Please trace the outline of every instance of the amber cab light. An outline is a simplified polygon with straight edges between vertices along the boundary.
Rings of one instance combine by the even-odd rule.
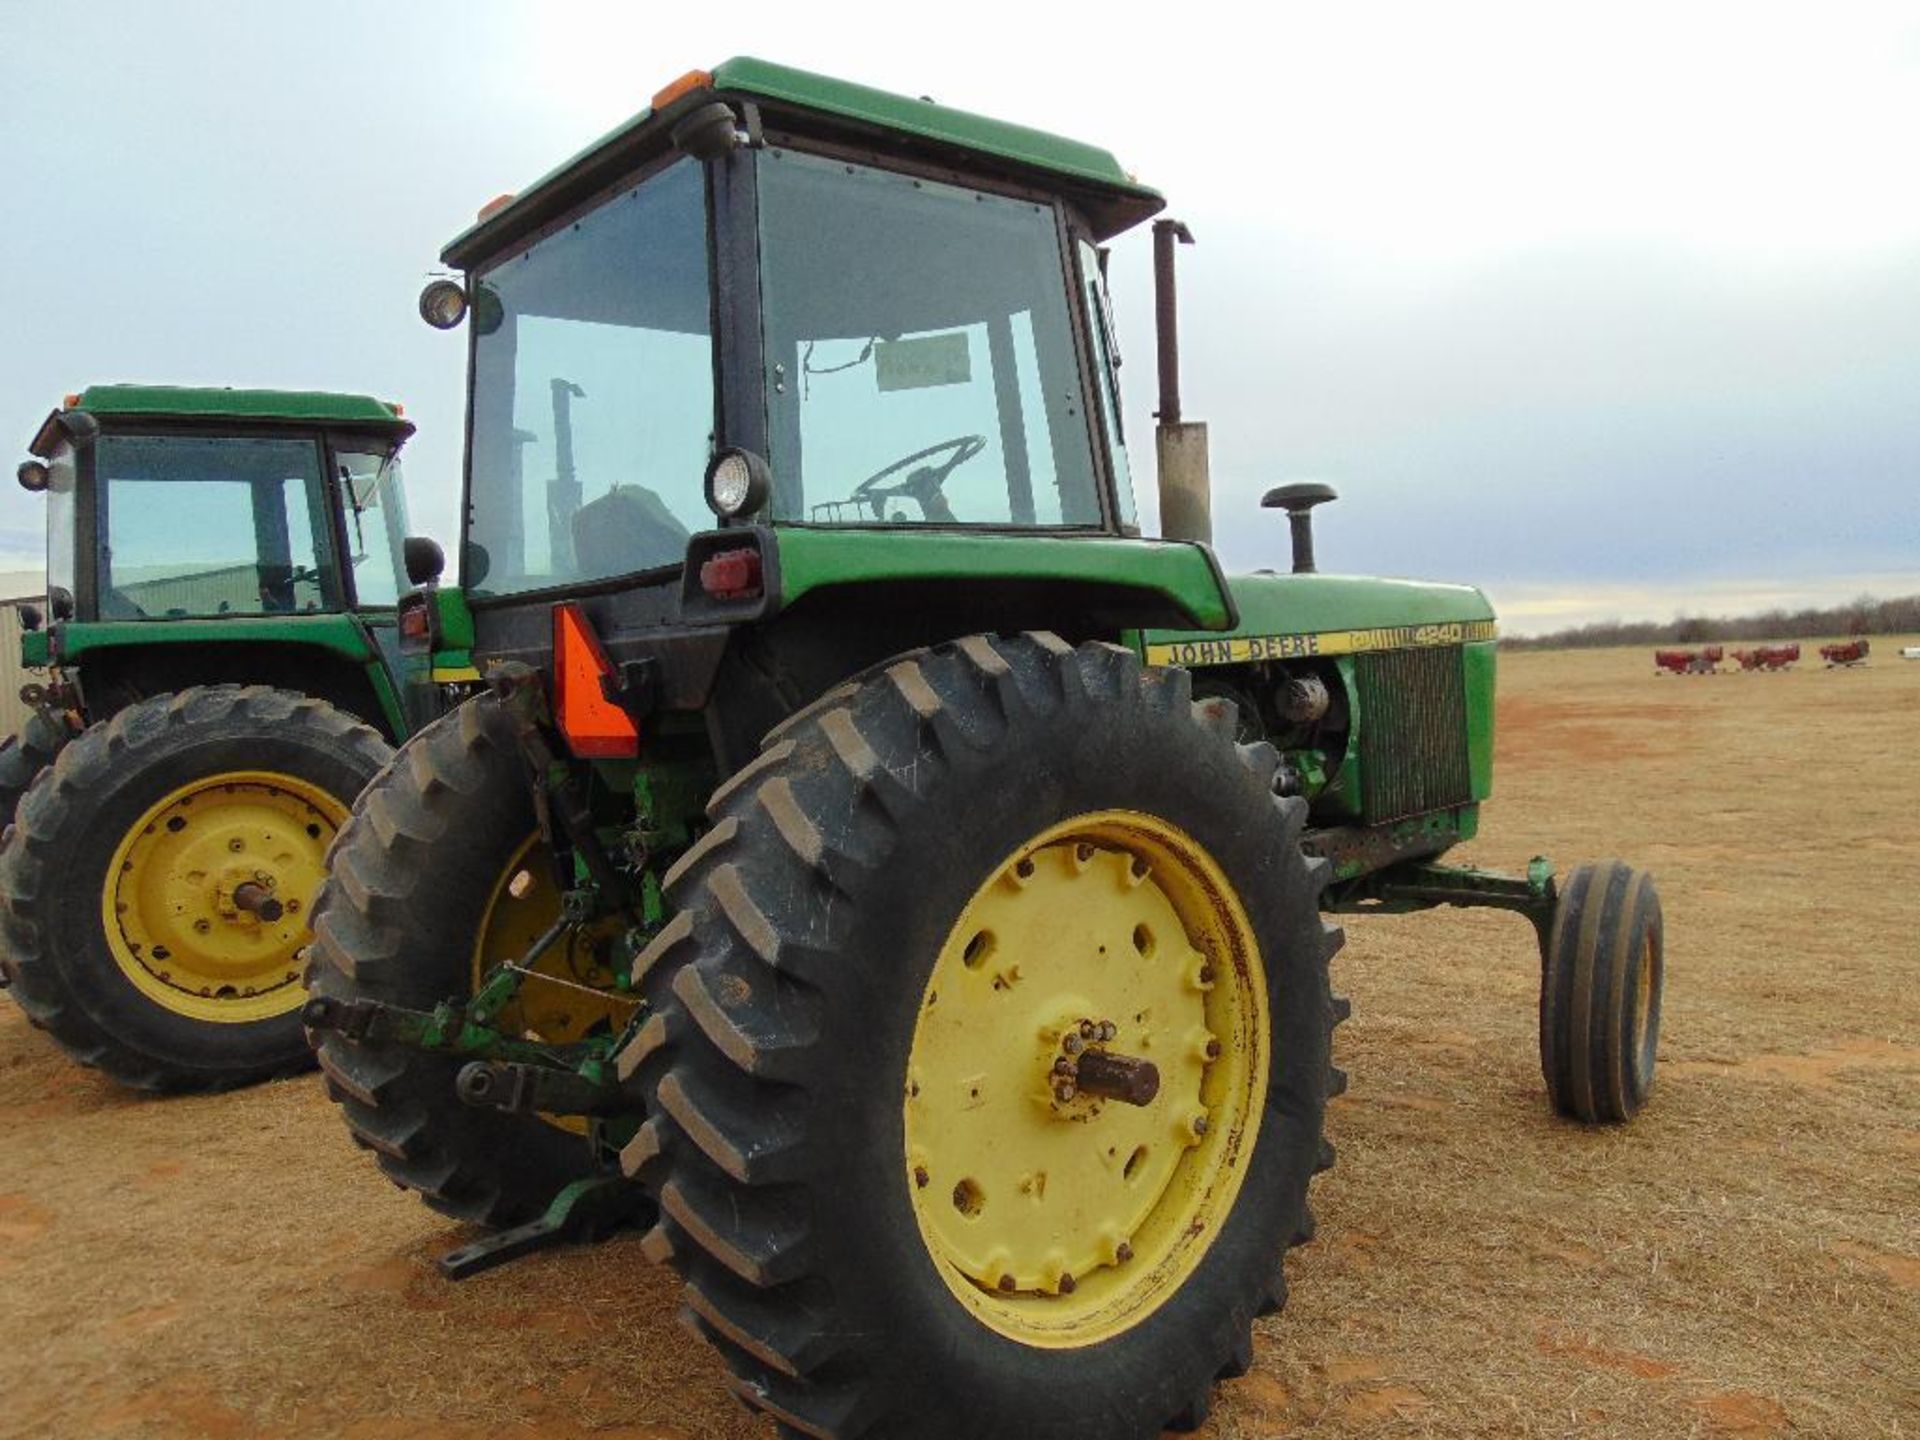
[[[762,560],[757,548],[735,548],[716,553],[702,563],[699,577],[702,590],[716,600],[735,600],[757,598],[762,591]]]
[[[652,99],[651,108],[656,111],[661,110],[686,95],[701,89],[710,88],[714,82],[711,73],[703,70],[692,70],[675,79],[657,92]]]
[[[634,758],[639,752],[639,730],[632,716],[607,698],[602,682],[617,674],[578,604],[567,602],[553,607],[555,710],[559,728],[574,756],[583,759]]]
[[[400,603],[398,615],[398,630],[401,639],[408,649],[430,648],[431,634],[431,617],[429,611],[429,602],[425,596],[415,595],[404,598]],[[418,642],[411,645],[405,642]]]

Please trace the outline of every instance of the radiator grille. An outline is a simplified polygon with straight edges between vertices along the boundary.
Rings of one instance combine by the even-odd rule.
[[[1360,753],[1364,816],[1367,822],[1389,821],[1471,801],[1462,651],[1454,646],[1363,653],[1354,658],[1361,706]]]

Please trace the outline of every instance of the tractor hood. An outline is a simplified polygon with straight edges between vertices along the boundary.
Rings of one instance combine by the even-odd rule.
[[[1229,632],[1147,630],[1144,635],[1148,662],[1191,667],[1489,641],[1497,634],[1492,607],[1482,592],[1470,586],[1332,575],[1258,573],[1231,577],[1228,582],[1240,623]]]

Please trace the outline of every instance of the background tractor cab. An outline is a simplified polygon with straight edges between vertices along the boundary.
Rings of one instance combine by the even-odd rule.
[[[407,582],[402,558],[407,522],[398,451],[413,428],[395,405],[358,395],[106,384],[73,395],[43,423],[18,474],[23,486],[47,499],[47,626],[24,637],[26,664],[55,667],[56,684],[70,687],[71,706],[98,720],[143,694],[216,680],[288,684],[328,698],[396,739],[407,728],[383,656],[394,649],[394,606]]]

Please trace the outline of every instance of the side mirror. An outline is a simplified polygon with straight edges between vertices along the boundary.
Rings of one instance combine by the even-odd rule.
[[[32,632],[40,630],[44,623],[44,615],[39,607],[30,603],[22,603],[15,608],[21,628],[24,632]]]
[[[403,540],[402,555],[405,572],[410,583],[417,587],[422,587],[435,583],[444,571],[445,557],[442,547],[431,538],[422,536],[408,536]]]
[[[1282,508],[1288,512],[1292,538],[1293,558],[1292,569],[1294,573],[1312,573],[1316,570],[1310,510],[1315,506],[1337,499],[1337,493],[1331,486],[1317,482],[1302,482],[1273,488],[1262,499],[1262,508]]]
[[[72,620],[75,610],[74,598],[71,592],[62,587],[52,585],[48,592],[48,607],[53,619],[61,621]]]

